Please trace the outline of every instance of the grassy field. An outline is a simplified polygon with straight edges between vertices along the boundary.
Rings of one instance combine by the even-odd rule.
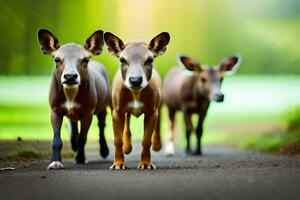
[[[286,111],[300,104],[300,77],[296,76],[232,76],[225,79],[223,89],[225,96],[225,102],[221,104],[212,103],[205,125],[204,143],[218,143],[223,142],[235,144],[242,146],[253,144],[258,135],[284,130],[288,116]],[[50,110],[48,104],[48,90],[50,77],[0,77],[0,140],[15,140],[19,137],[26,140],[50,140],[52,137],[52,132],[50,124]],[[131,127],[133,135],[133,139],[140,139],[142,135],[142,123],[143,117],[138,118],[132,117]],[[177,117],[176,139],[178,144],[184,145],[183,122],[182,116],[180,113]],[[98,131],[95,117],[88,136],[89,141],[98,139]],[[107,118],[106,135],[109,140],[113,140],[110,112],[108,108],[109,114]],[[166,130],[167,114],[167,110],[164,106],[162,114],[162,135],[163,139]],[[62,129],[62,138],[67,141],[69,137],[65,124]],[[196,124],[197,117],[196,116],[193,119]]]

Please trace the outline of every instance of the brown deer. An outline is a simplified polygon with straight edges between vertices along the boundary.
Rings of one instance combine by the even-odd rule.
[[[224,98],[224,95],[221,91],[221,85],[225,74],[229,72],[235,72],[241,61],[240,56],[232,56],[224,59],[220,64],[213,67],[203,68],[202,65],[192,58],[181,54],[178,58],[179,64],[184,66],[185,68],[193,73],[188,75],[183,68],[177,67],[172,68],[164,80],[162,92],[163,96],[163,102],[167,105],[169,114],[169,129],[167,132],[167,142],[165,150],[165,155],[174,155],[174,127],[176,111],[182,111],[184,115],[184,119],[186,127],[186,148],[185,150],[186,154],[191,154],[190,141],[190,136],[193,129],[193,126],[191,118],[192,114],[196,113],[200,116],[196,130],[197,142],[196,151],[193,153],[197,155],[202,155],[201,146],[201,139],[203,131],[203,123],[205,118],[211,101],[223,102]]]
[[[121,64],[120,69],[115,76],[112,85],[112,118],[114,134],[115,153],[113,165],[109,168],[114,169],[127,169],[124,160],[124,153],[129,154],[132,148],[131,144],[130,121],[130,114],[138,117],[142,114],[144,114],[144,135],[142,141],[142,149],[141,160],[138,166],[139,169],[155,169],[156,167],[151,161],[150,149],[151,145],[153,150],[157,151],[161,149],[161,145],[158,119],[159,117],[159,109],[161,101],[161,78],[153,67],[153,61],[155,57],[164,53],[169,42],[170,38],[169,34],[165,32],[162,33],[153,38],[149,44],[142,42],[135,42],[124,44],[123,41],[113,34],[108,32],[104,33],[104,39],[110,53],[119,58]]]
[[[103,37],[103,31],[99,30],[95,32],[88,38],[83,46],[73,43],[69,43],[64,45],[60,45],[56,37],[49,31],[45,29],[40,29],[38,33],[38,38],[42,52],[53,57],[55,64],[55,68],[52,74],[52,79],[50,88],[49,99],[51,110],[51,122],[54,134],[52,142],[52,155],[48,169],[61,169],[64,167],[61,161],[61,151],[63,143],[61,139],[61,127],[64,115],[69,118],[71,126],[71,139],[72,149],[77,152],[75,163],[86,163],[85,158],[84,147],[86,142],[88,130],[92,121],[93,115],[97,115],[100,131],[99,135],[100,151],[101,156],[106,157],[109,152],[107,144],[104,136],[104,132],[106,113],[106,106],[108,103],[110,95],[107,74],[103,66],[99,63],[89,59],[93,55],[99,55],[104,44]],[[80,132],[78,132],[78,121],[80,121]]]

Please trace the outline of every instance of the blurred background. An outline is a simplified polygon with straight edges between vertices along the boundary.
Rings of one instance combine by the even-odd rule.
[[[53,63],[52,58],[41,53],[37,39],[38,28],[50,29],[57,37],[61,44],[72,42],[82,44],[91,33],[98,29],[113,32],[125,41],[139,40],[150,41],[154,36],[163,31],[168,31],[172,38],[166,54],[157,58],[154,64],[163,78],[170,68],[176,64],[176,54],[182,53],[192,56],[206,65],[214,65],[220,62],[224,57],[239,53],[243,56],[242,64],[236,75],[225,77],[223,88],[225,95],[225,102],[221,104],[212,103],[205,126],[204,143],[219,143],[263,150],[274,150],[294,143],[299,144],[300,138],[299,128],[300,118],[299,106],[300,102],[300,2],[296,0],[174,0],[49,0],[43,1],[33,0],[0,0],[0,58],[0,139],[5,140],[25,139],[30,140],[48,140],[52,138],[48,101],[48,91]],[[102,54],[94,58],[106,66],[111,80],[118,67],[118,60],[109,54],[105,48]],[[133,139],[141,138],[142,118],[132,120]],[[181,113],[177,117],[179,123],[176,139],[179,145],[184,145],[184,133]],[[95,140],[98,136],[95,120],[88,136],[90,141]],[[109,139],[113,139],[110,116],[107,120],[106,134]],[[166,128],[166,108],[163,108],[162,138]],[[63,138],[67,140],[69,136],[65,128],[62,129]]]

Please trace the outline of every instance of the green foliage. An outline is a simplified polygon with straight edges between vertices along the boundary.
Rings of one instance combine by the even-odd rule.
[[[225,102],[221,104],[213,103],[210,108],[205,122],[203,144],[231,144],[241,148],[252,148],[264,151],[274,150],[284,145],[300,140],[299,135],[299,106],[287,112],[283,110],[289,110],[291,105],[299,105],[298,100],[300,96],[298,85],[300,80],[298,76],[232,76],[224,79],[223,90],[226,96]],[[21,77],[0,77],[0,139],[16,140],[19,136],[24,140],[51,140],[53,136],[50,120],[50,109],[47,102],[48,98],[49,76],[23,76]],[[185,143],[185,138],[184,123],[182,114],[178,112],[177,116],[175,137],[178,144],[184,147]],[[132,117],[131,124],[132,136],[133,140],[141,140],[143,132],[143,117],[138,118]],[[39,156],[44,153],[36,150],[36,148],[27,148],[10,153],[10,157],[19,156]],[[95,116],[88,135],[88,144],[98,140],[98,136],[99,130],[97,126],[97,120]],[[163,107],[162,113],[161,126],[162,140],[165,141],[165,135],[168,124],[168,119],[167,108]],[[109,108],[105,132],[107,139],[113,141],[113,134],[110,110]],[[62,129],[62,138],[67,145],[71,139],[66,127],[66,117]],[[287,133],[282,127],[286,126],[291,127],[292,133]],[[74,157],[73,152],[66,152],[65,157]],[[270,130],[277,126],[281,127],[280,131],[276,129],[270,133]],[[196,125],[198,119],[195,115],[192,122]],[[195,139],[193,134],[193,144]]]
[[[298,133],[286,133],[279,132],[275,133],[264,134],[254,137],[250,138],[244,145],[244,147],[255,149],[261,151],[272,151],[277,150],[284,146],[285,145],[300,141],[300,134]]]
[[[282,118],[285,123],[287,128],[282,130],[277,130],[270,132],[272,133],[256,134],[252,135],[252,136],[245,140],[245,142],[241,143],[242,148],[243,147],[255,149],[262,151],[273,151],[278,150],[284,146],[295,143],[300,141],[300,108],[298,107],[294,107],[296,108],[291,109],[285,113],[284,113]]]
[[[238,73],[245,74],[255,74],[262,73],[266,74],[295,73],[300,74],[299,59],[300,51],[299,40],[300,28],[299,24],[300,20],[300,5],[298,0],[268,0],[264,1],[258,0],[229,0],[225,2],[221,0],[193,0],[183,1],[165,0],[137,1],[129,0],[125,2],[118,0],[91,1],[87,0],[47,0],[43,1],[29,0],[1,0],[0,5],[0,24],[3,29],[0,42],[1,49],[0,70],[1,74],[29,75],[34,74],[49,74],[53,69],[51,57],[42,55],[37,40],[37,32],[39,28],[48,28],[59,38],[60,43],[76,42],[82,44],[93,31],[100,29],[113,32],[119,36],[125,41],[136,40],[148,41],[161,31],[168,31],[171,35],[171,42],[165,55],[157,59],[155,63],[162,76],[166,74],[170,67],[176,64],[176,54],[181,53],[188,54],[195,57],[205,64],[213,65],[219,63],[223,57],[240,52],[244,58],[242,66]],[[105,50],[102,55],[95,58],[106,65],[111,79],[118,67],[118,60],[112,56]]]
[[[288,131],[291,132],[295,131],[299,133],[300,135],[300,107],[295,107],[297,108],[292,109],[286,114],[287,118]]]

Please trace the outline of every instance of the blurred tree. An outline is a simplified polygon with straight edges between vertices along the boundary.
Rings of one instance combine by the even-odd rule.
[[[188,54],[198,59],[203,63],[211,65],[219,62],[224,57],[236,53],[241,53],[245,59],[238,73],[245,74],[288,74],[295,73],[300,75],[300,48],[299,44],[300,24],[300,0],[288,0],[284,1],[278,0],[229,0],[225,1],[221,0],[147,0],[143,1],[137,0],[52,0],[0,0],[0,23],[2,30],[0,34],[0,74],[30,75],[35,74],[49,74],[53,67],[51,59],[41,55],[36,35],[39,28],[46,28],[54,32],[62,44],[73,41],[80,44],[95,30],[100,29],[114,32],[126,41],[135,39],[148,41],[156,34],[162,31],[169,31],[171,35],[171,41],[166,55],[156,60],[157,67],[162,75],[166,74],[169,68],[176,63],[176,54],[181,53]],[[110,56],[105,49],[102,55],[95,58],[106,65],[110,75],[113,75],[118,66],[118,61]]]

